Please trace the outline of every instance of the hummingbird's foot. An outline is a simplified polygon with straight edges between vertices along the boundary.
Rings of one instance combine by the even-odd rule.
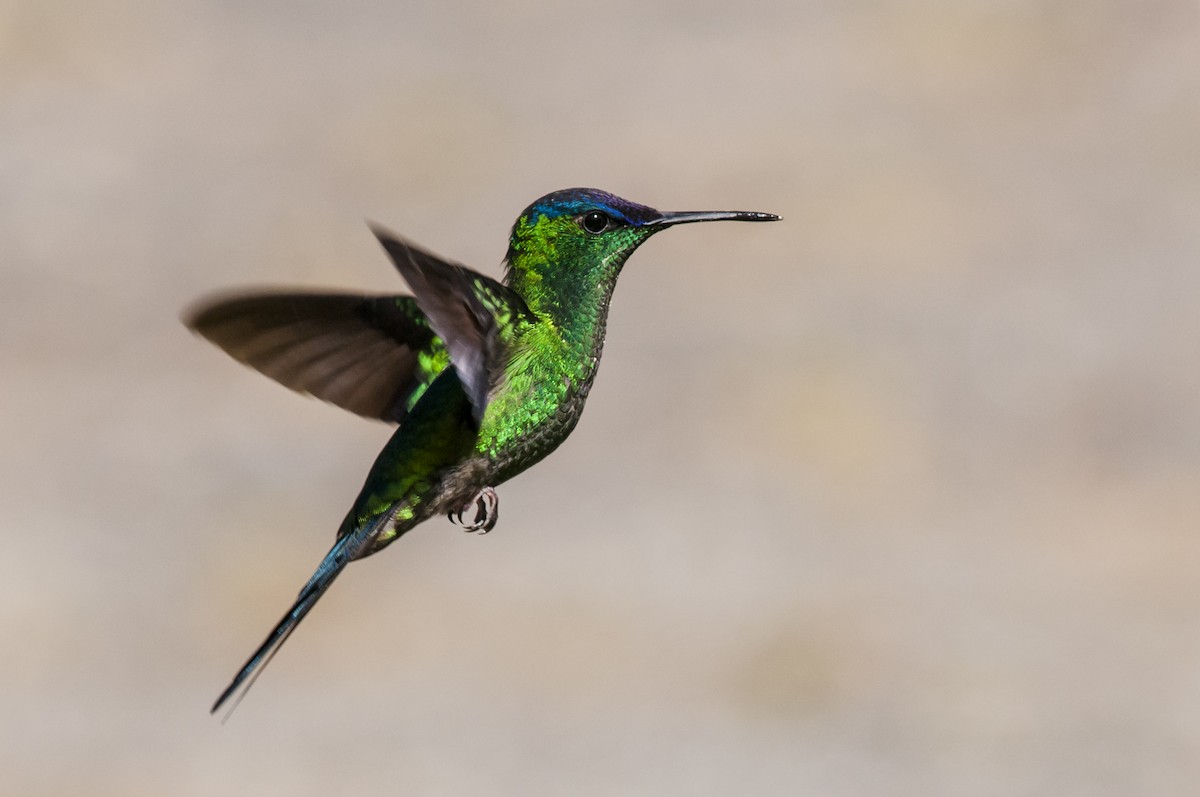
[[[454,523],[461,526],[464,531],[485,534],[493,529],[498,519],[498,497],[494,487],[486,486],[479,491],[475,497],[460,510],[448,513],[448,518]],[[473,507],[475,508],[475,517],[469,524],[462,515]]]

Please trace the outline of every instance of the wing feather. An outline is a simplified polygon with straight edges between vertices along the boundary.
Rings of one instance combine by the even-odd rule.
[[[406,241],[373,224],[372,230],[413,292],[418,306],[428,319],[430,326],[442,340],[472,406],[472,414],[477,424],[482,419],[492,384],[502,371],[504,342],[501,327],[516,322],[520,316],[532,318],[532,314],[522,299],[509,288],[486,276],[460,265],[449,262]]]
[[[411,405],[414,394],[428,385],[442,368],[437,355],[445,350],[412,296],[367,296],[344,293],[312,293],[257,291],[208,298],[184,317],[186,325],[240,361],[296,391],[306,393],[365,417],[401,422]]]

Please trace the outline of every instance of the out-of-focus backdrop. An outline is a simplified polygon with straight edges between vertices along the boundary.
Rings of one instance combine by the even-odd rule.
[[[1194,793],[1200,768],[1200,8],[1186,0],[1090,2],[244,3],[11,2],[0,9],[0,760],[6,793],[26,795],[404,794],[1157,795]],[[763,209],[786,217],[778,224],[678,228],[651,241],[629,263],[615,297],[604,364],[580,429],[551,459],[502,488],[503,522],[483,539],[434,520],[341,579],[225,726],[206,713],[213,698],[294,597],[325,549],[389,429],[293,394],[237,364],[179,324],[182,308],[212,290],[259,283],[398,291],[402,286],[362,220],[376,219],[449,257],[497,275],[511,221],[537,195],[589,184],[665,209]]]

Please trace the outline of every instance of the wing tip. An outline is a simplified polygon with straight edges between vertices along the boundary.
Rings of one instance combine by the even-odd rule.
[[[400,243],[400,236],[381,223],[369,218],[364,221],[369,229],[379,242],[387,248],[389,242]]]
[[[222,303],[217,297],[207,296],[189,303],[180,314],[180,320],[183,325],[194,334],[207,338],[204,330],[213,313]]]

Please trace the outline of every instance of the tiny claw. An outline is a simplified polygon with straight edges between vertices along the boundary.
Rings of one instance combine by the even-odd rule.
[[[493,487],[485,486],[472,499],[459,510],[449,512],[447,516],[450,521],[462,527],[464,531],[486,534],[494,528],[498,519],[498,497]],[[470,510],[473,505],[475,509],[475,517],[470,523],[466,522],[463,517],[464,513]]]

